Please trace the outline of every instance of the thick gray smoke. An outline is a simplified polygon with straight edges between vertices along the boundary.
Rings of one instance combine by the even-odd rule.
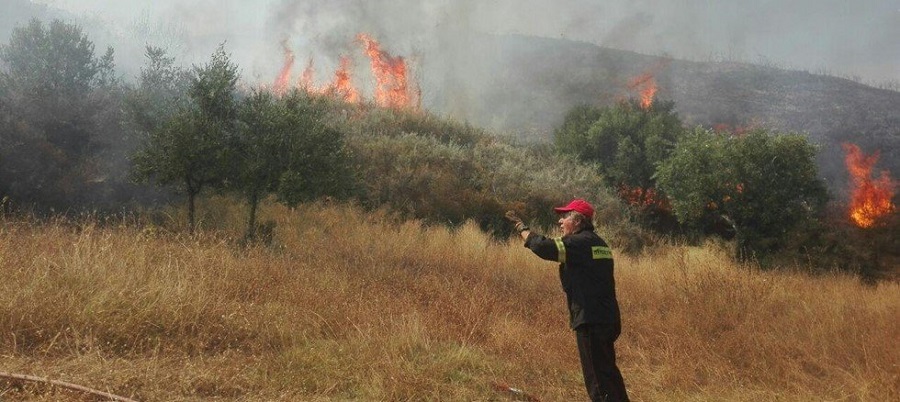
[[[866,0],[851,2],[843,0],[678,0],[574,0],[555,2],[536,0],[404,0],[382,1],[348,0],[266,0],[250,2],[238,0],[34,0],[66,11],[96,23],[124,39],[152,41],[179,48],[192,60],[207,56],[215,45],[224,41],[251,76],[263,76],[278,70],[279,41],[287,36],[301,60],[315,53],[315,57],[335,58],[334,53],[348,52],[355,33],[370,32],[397,54],[443,51],[467,47],[465,32],[508,33],[571,39],[638,52],[704,61],[722,59],[769,63],[785,67],[857,76],[870,81],[900,80],[900,0]]]
[[[114,48],[116,65],[125,80],[137,78],[146,45],[162,46],[183,65],[203,64],[222,42],[238,66],[245,86],[273,85],[284,63],[284,46],[294,53],[293,80],[297,80],[310,58],[315,63],[317,85],[329,81],[342,56],[352,58],[354,82],[365,98],[372,99],[373,76],[356,35],[365,31],[381,43],[386,52],[406,58],[422,91],[422,104],[428,110],[529,139],[545,140],[574,104],[606,104],[628,93],[628,80],[653,70],[663,99],[675,101],[679,112],[689,124],[765,125],[806,132],[828,146],[834,171],[843,171],[839,143],[853,137],[868,138],[873,148],[885,149],[884,161],[896,160],[896,106],[900,99],[893,91],[859,92],[870,89],[844,80],[817,80],[807,73],[758,75],[753,71],[710,71],[733,63],[692,63],[683,61],[732,61],[853,78],[869,84],[887,84],[896,91],[900,86],[900,0],[573,0],[554,2],[543,0],[121,0],[0,0],[5,7],[0,16],[0,43],[6,43],[13,27],[25,25],[32,16],[42,19],[61,18],[80,25],[102,53],[108,45]],[[766,92],[765,99],[752,99],[752,93]],[[666,61],[623,51],[666,57]],[[784,87],[792,87],[791,97],[784,94]]]
[[[422,87],[424,107],[467,120],[486,105],[518,101],[513,97],[486,99],[497,94],[496,82],[520,75],[528,68],[532,77],[544,74],[533,65],[548,55],[534,54],[531,59],[509,59],[529,53],[527,49],[510,52],[509,43],[499,46],[490,39],[509,34],[584,42],[606,47],[697,61],[739,61],[854,78],[871,84],[900,83],[900,0],[865,0],[854,2],[842,0],[606,0],[571,0],[553,3],[541,0],[259,0],[252,2],[240,0],[31,0],[72,14],[102,50],[108,45],[116,48],[116,63],[126,78],[135,77],[143,62],[143,47],[148,44],[164,47],[184,65],[203,63],[223,41],[248,85],[272,84],[284,61],[282,42],[295,54],[294,75],[295,80],[311,58],[314,62],[317,82],[328,81],[342,56],[353,57],[355,81],[366,96],[371,96],[372,79],[356,35],[364,31],[377,39],[390,54],[406,57]],[[0,35],[8,35],[11,23],[25,24],[9,15],[0,20]],[[479,124],[499,127],[481,116]],[[493,95],[480,92],[492,86]],[[29,0],[3,0],[21,4]]]

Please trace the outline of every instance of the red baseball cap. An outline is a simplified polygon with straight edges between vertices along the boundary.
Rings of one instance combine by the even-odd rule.
[[[578,212],[590,219],[593,219],[594,209],[591,204],[586,201],[582,199],[575,199],[568,204],[569,205],[554,208],[554,211],[559,214],[574,211]]]

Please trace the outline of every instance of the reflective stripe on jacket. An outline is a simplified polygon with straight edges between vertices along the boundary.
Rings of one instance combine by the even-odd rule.
[[[613,324],[620,325],[620,314],[615,292],[614,273],[614,265],[612,253],[606,242],[592,230],[583,230],[561,238],[550,238],[531,232],[524,244],[542,259],[559,262],[559,274],[561,283],[567,297],[567,302],[570,315],[570,325],[572,329],[584,324]]]

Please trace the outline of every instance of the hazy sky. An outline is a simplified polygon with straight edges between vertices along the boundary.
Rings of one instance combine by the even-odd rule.
[[[466,46],[454,39],[465,37],[467,32],[513,33],[578,40],[622,49],[700,61],[736,60],[845,76],[857,76],[867,82],[900,81],[900,0],[578,0],[549,2],[544,0],[401,0],[395,1],[353,0],[36,0],[71,12],[103,26],[123,40],[132,40],[134,50],[114,43],[120,65],[147,42],[163,46],[193,63],[205,60],[223,40],[247,79],[267,80],[276,75],[282,59],[281,40],[285,40],[301,61],[313,55],[326,71],[340,54],[352,51],[354,34],[365,31],[374,34],[392,54],[423,55],[448,47]]]

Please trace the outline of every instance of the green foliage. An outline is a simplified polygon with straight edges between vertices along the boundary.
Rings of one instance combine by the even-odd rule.
[[[203,188],[208,186],[223,188],[228,177],[232,174],[237,110],[236,95],[237,69],[220,45],[206,65],[195,68],[188,93],[190,104],[176,113],[172,118],[151,132],[144,146],[133,158],[135,178],[139,180],[152,180],[161,185],[174,185],[188,195],[189,224],[192,231],[195,224],[195,198]]]
[[[147,60],[147,65],[141,68],[140,81],[137,88],[131,91],[126,101],[126,108],[135,129],[143,133],[148,133],[158,129],[163,123],[171,118],[178,110],[188,107],[187,94],[191,84],[191,77],[190,72],[175,65],[173,57],[169,57],[164,49],[148,46],[145,53]]]
[[[151,180],[160,185],[171,185],[182,186],[181,190],[196,195],[204,186],[222,181],[225,176],[223,169],[225,162],[222,157],[226,152],[227,144],[224,137],[219,134],[219,130],[195,110],[182,110],[151,133],[146,147],[136,154],[133,160],[136,178],[140,180]]]
[[[554,140],[557,150],[563,153],[573,155],[583,162],[594,164],[601,176],[605,177],[605,185],[615,189],[628,207],[628,211],[634,220],[649,228],[661,232],[672,232],[678,225],[671,212],[667,197],[658,187],[655,180],[655,166],[669,155],[684,131],[680,119],[674,111],[674,103],[657,101],[645,108],[636,100],[619,102],[615,105],[601,108],[586,106],[574,107],[567,115],[562,126],[555,133]]]
[[[829,209],[820,219],[801,226],[791,232],[783,250],[777,257],[780,263],[787,266],[800,266],[815,273],[828,273],[836,271],[853,272],[866,282],[872,283],[884,280],[898,280],[900,273],[900,214],[894,213],[881,218],[876,225],[870,228],[861,228],[852,223],[844,206],[829,205]]]
[[[7,126],[0,134],[0,157],[4,162],[0,169],[0,190],[18,202],[46,208],[69,208],[90,201],[101,189],[108,173],[94,160],[101,145],[115,146],[120,131],[117,102],[118,98],[118,83],[114,78],[112,48],[99,58],[94,55],[94,45],[78,26],[55,20],[46,25],[33,19],[28,24],[13,31],[8,44],[0,46],[0,58],[3,68],[0,72],[0,113]]]
[[[489,139],[490,135],[480,128],[428,113],[413,112],[383,108],[375,108],[354,114],[349,114],[354,118],[350,120],[343,119],[342,129],[349,134],[397,136],[407,133],[416,133],[417,135],[431,137],[443,143],[453,143],[465,145],[473,145],[478,142]]]
[[[366,204],[375,207],[387,205],[404,215],[436,223],[457,225],[469,218],[481,218],[491,213],[484,213],[485,208],[499,215],[503,212],[495,199],[476,186],[476,167],[471,157],[471,150],[456,144],[444,144],[433,138],[409,133],[393,137],[378,135],[352,138],[351,142],[358,164],[362,169],[362,181],[365,186]]]
[[[230,59],[224,48],[224,44],[220,44],[207,64],[203,66],[195,66],[191,84],[188,92],[190,98],[203,116],[209,119],[217,121],[226,128],[233,124],[237,113],[237,103],[235,95],[238,76],[238,67]]]
[[[791,231],[815,219],[827,200],[824,184],[818,177],[815,162],[815,149],[803,135],[792,133],[779,135],[760,129],[741,137],[726,137],[698,128],[680,142],[671,157],[659,165],[657,179],[661,187],[671,198],[675,214],[681,222],[697,226],[707,226],[712,223],[724,221],[736,231],[739,256],[762,258],[781,248]]]
[[[534,226],[553,226],[558,218],[551,209],[577,196],[592,200],[597,207],[597,219],[606,223],[619,222],[621,207],[606,190],[594,167],[582,164],[571,158],[540,149],[516,146],[494,139],[467,145],[440,142],[446,136],[431,134],[408,133],[391,136],[380,135],[356,136],[350,138],[365,187],[364,203],[374,207],[387,205],[407,216],[441,224],[458,225],[469,219],[476,221],[484,229],[504,238],[509,234],[509,226],[503,218],[504,211],[515,208]]]
[[[689,224],[701,222],[705,216],[716,211],[706,208],[713,203],[717,205],[725,200],[732,200],[736,195],[739,181],[735,181],[734,174],[725,171],[731,166],[726,150],[730,141],[727,137],[715,134],[698,127],[680,141],[671,157],[659,165],[656,179],[670,197],[676,216],[680,222]],[[722,182],[722,176],[728,176],[729,182]]]
[[[305,95],[298,92],[294,92],[282,100],[289,113],[287,127],[291,128],[287,151],[289,156],[276,193],[279,200],[289,206],[327,196],[340,198],[348,196],[355,189],[356,180],[351,164],[351,155],[345,146],[343,134],[339,131],[327,127],[322,120],[322,111],[318,105]]]
[[[240,103],[238,138],[235,151],[237,158],[232,186],[244,196],[250,206],[247,236],[252,237],[256,228],[255,217],[259,201],[269,193],[276,193],[279,201],[291,206],[323,196],[341,197],[347,195],[354,183],[348,155],[344,147],[342,134],[325,126],[322,119],[323,108],[321,103],[301,92],[295,90],[279,100],[267,91],[256,91]]]
[[[510,234],[510,227],[502,215],[506,210],[515,209],[534,227],[555,226],[558,218],[551,209],[578,196],[592,201],[597,209],[596,220],[602,224],[625,226],[633,225],[623,219],[621,203],[609,193],[595,166],[555,152],[548,146],[527,146],[515,145],[471,125],[425,113],[402,111],[330,102],[326,101],[326,124],[347,134],[347,144],[352,151],[360,185],[357,196],[362,204],[371,208],[388,207],[406,217],[421,219],[427,222],[454,226],[473,219],[483,229],[504,238]]]
[[[554,139],[555,139],[557,148],[567,153],[576,155],[583,160],[597,159],[588,153],[585,147],[589,145],[590,141],[588,135],[591,126],[603,116],[605,110],[596,107],[584,105],[580,105],[573,108],[568,112],[561,127],[556,131]]]
[[[113,50],[109,47],[103,57],[97,58],[94,54],[94,45],[78,26],[55,20],[45,27],[39,20],[31,20],[27,26],[16,28],[13,32],[8,45],[0,47],[0,57],[5,62],[8,71],[3,74],[5,85],[11,85],[13,90],[26,90],[33,91],[35,97],[48,102],[50,97],[61,98],[60,102],[88,95],[93,89],[110,84],[114,77],[113,66]],[[51,103],[47,105],[60,106],[64,105]]]
[[[581,163],[570,156],[557,154],[542,146],[523,147],[499,141],[492,141],[477,145],[473,149],[473,159],[481,172],[479,181],[501,200],[511,200],[520,205],[523,216],[532,217],[533,223],[541,225],[555,225],[559,217],[551,209],[574,198],[583,198],[591,201],[596,207],[596,221],[603,223],[619,222],[621,206],[603,183],[603,177],[599,176],[594,165]]]
[[[621,102],[614,106],[605,108],[578,107],[569,112],[562,126],[555,133],[555,144],[560,151],[577,156],[580,161],[596,163],[600,172],[606,179],[608,185],[616,187],[623,186],[646,189],[655,187],[654,173],[656,165],[668,156],[684,130],[671,102],[655,102],[648,108],[642,108],[637,101]]]

